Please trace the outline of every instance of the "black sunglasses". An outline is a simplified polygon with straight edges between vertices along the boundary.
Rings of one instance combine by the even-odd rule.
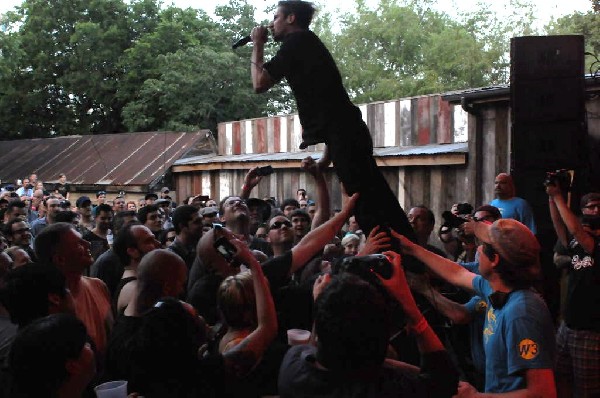
[[[277,221],[270,225],[269,230],[281,229],[281,226],[285,226],[289,228],[293,227],[291,222],[286,220],[287,221]]]

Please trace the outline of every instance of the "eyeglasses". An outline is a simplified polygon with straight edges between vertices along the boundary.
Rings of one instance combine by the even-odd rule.
[[[291,222],[286,220],[287,221],[277,221],[270,225],[269,230],[272,230],[279,229],[283,226],[290,228],[292,227],[292,223]]]
[[[20,234],[25,232],[29,232],[32,230],[29,228],[22,228],[20,229],[15,230],[14,229],[13,234]]]
[[[228,199],[224,204],[225,207],[230,207],[234,206],[238,204],[246,204],[246,201],[240,198],[236,198],[238,199]]]
[[[492,216],[488,215],[488,216],[481,217],[477,217],[473,216],[472,219],[477,222],[486,221],[490,222],[494,222],[495,220],[496,219]]]
[[[584,206],[583,208],[593,210],[600,210],[600,203],[595,203],[597,204],[592,204]]]
[[[166,241],[172,242],[174,241],[176,237],[174,236],[170,237],[168,237],[167,236]]]

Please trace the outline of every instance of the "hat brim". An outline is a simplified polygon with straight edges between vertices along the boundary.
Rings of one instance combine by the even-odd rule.
[[[493,242],[491,235],[491,230],[492,224],[484,221],[470,221],[472,227],[475,235],[480,241],[485,243],[492,244]]]

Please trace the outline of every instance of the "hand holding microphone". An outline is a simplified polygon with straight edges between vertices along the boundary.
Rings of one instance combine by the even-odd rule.
[[[232,45],[232,49],[236,49],[249,43],[249,42],[260,43],[265,43],[268,39],[268,28],[263,26],[258,26],[252,29],[251,34],[240,39]]]

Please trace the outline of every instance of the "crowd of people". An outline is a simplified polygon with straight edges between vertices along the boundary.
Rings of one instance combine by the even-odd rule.
[[[597,309],[585,305],[597,299],[599,272],[595,263],[600,232],[600,194],[586,194],[581,201],[582,218],[572,214],[558,185],[548,184],[549,208],[559,239],[556,249],[557,264],[568,256],[569,283],[561,321],[552,318],[537,288],[540,280],[539,245],[532,230],[536,227],[527,202],[515,196],[511,176],[501,173],[496,179],[494,204],[517,202],[519,207],[457,204],[444,214],[438,233],[440,248],[432,244],[436,217],[426,205],[413,206],[407,213],[416,241],[381,226],[364,232],[352,212],[361,193],[346,198],[342,209],[330,209],[329,193],[320,164],[309,157],[300,166],[314,178],[315,193],[299,188],[294,198],[250,197],[261,178],[255,167],[248,172],[238,195],[216,200],[200,195],[186,198],[178,206],[170,197],[168,187],[139,201],[130,201],[120,193],[111,200],[100,190],[94,200],[80,195],[72,206],[61,192],[44,190],[37,206],[26,191],[15,197],[10,186],[0,194],[3,250],[0,256],[0,360],[2,364],[2,394],[15,396],[92,396],[92,387],[107,380],[128,380],[129,392],[147,396],[253,396],[278,395],[285,397],[339,396],[475,396],[478,390],[490,393],[526,392],[535,397],[568,396],[594,397],[598,395],[598,341],[600,318]],[[286,333],[290,328],[313,331],[310,343],[290,347]],[[393,272],[387,276],[372,265],[374,254],[383,252]],[[402,265],[409,255],[424,265],[425,272]],[[346,266],[348,259],[356,259],[359,269]],[[391,251],[393,240],[403,252]]]
[[[551,179],[546,184],[550,214],[558,237],[555,258],[568,274],[563,311],[558,319],[552,317],[539,289],[542,272],[535,222],[528,202],[516,196],[510,174],[498,174],[495,183],[496,199],[488,204],[458,203],[442,215],[444,220],[437,232],[441,247],[431,244],[436,217],[425,203],[404,212],[373,159],[371,136],[358,108],[351,103],[330,53],[309,28],[315,8],[307,1],[280,0],[270,27],[255,27],[252,32],[251,81],[256,92],[265,92],[285,77],[296,99],[303,132],[303,147],[323,142],[327,147],[321,159],[304,158],[300,167],[314,178],[315,193],[299,188],[294,198],[251,197],[262,176],[258,168],[249,169],[238,195],[215,199],[197,194],[175,204],[167,187],[134,202],[123,192],[109,200],[105,191],[75,198],[64,174],[50,190],[33,175],[0,193],[3,250],[0,256],[0,394],[15,397],[93,397],[93,387],[106,381],[125,380],[131,396],[158,397],[491,397],[600,397],[600,267],[600,194],[590,193],[581,198],[581,218],[571,211],[564,188]],[[346,194],[341,209],[332,209],[324,171],[332,163]],[[269,32],[282,46],[272,60],[264,61],[264,45]],[[307,340],[292,339],[298,329],[312,332]]]

